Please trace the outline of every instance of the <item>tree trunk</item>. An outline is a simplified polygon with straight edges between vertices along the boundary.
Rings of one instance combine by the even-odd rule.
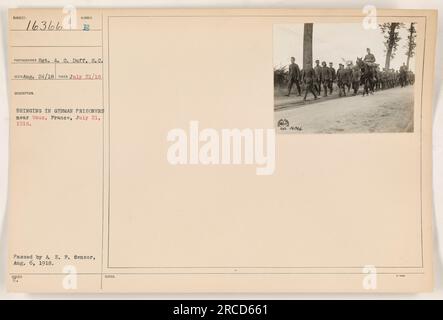
[[[409,70],[410,59],[412,52],[412,42],[411,44],[413,37],[413,33],[414,29],[413,24],[412,22],[410,28],[410,33],[408,49],[407,60],[406,67],[407,65],[407,70]]]
[[[305,23],[304,26],[304,31],[303,52],[303,67],[305,70],[309,63],[312,67],[313,59],[313,48],[312,44],[313,40],[313,23]]]
[[[398,23],[391,23],[389,33],[389,41],[386,56],[385,67],[387,71],[390,67],[390,62],[392,54],[392,52],[394,44],[394,37],[396,29],[398,25]]]
[[[388,70],[389,70],[390,66],[390,62],[392,51],[392,47],[389,47],[386,54],[385,69]]]

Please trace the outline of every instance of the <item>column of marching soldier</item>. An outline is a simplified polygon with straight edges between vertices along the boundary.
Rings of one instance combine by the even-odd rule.
[[[304,87],[304,100],[306,100],[308,93],[311,93],[316,100],[320,96],[323,88],[323,96],[326,97],[333,92],[333,84],[336,82],[340,97],[345,96],[350,93],[351,87],[353,91],[351,95],[357,95],[362,81],[362,72],[359,66],[349,61],[345,65],[340,63],[337,71],[331,61],[328,67],[325,61],[320,64],[319,60],[315,61],[315,68],[309,62],[304,69],[300,70],[299,66],[295,62],[295,58],[291,56],[291,62],[289,66],[288,79],[288,92],[285,96],[290,96],[292,88],[295,84],[298,92],[298,96],[301,96],[302,86]],[[392,88],[399,86],[403,87],[409,84],[413,84],[415,79],[414,74],[408,70],[404,62],[399,70],[389,69],[384,68],[381,72],[379,65],[375,63],[375,56],[371,53],[369,48],[367,48],[367,53],[363,60],[367,64],[374,67],[374,90],[382,90]]]

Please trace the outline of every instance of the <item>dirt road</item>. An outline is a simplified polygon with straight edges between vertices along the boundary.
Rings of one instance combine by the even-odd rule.
[[[323,133],[392,132],[413,132],[414,89],[412,85],[404,88],[396,88],[377,92],[373,95],[362,97],[361,95],[357,96],[322,101],[312,104],[288,106],[283,109],[275,111],[275,122],[277,131],[284,133]],[[284,119],[288,120],[289,126],[286,121],[280,121]],[[282,126],[278,126],[279,121]]]

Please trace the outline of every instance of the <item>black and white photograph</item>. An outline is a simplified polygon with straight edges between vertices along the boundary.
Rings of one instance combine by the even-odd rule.
[[[390,22],[380,23],[370,28],[361,23],[316,23],[282,24],[274,25],[273,75],[274,79],[274,117],[275,127],[278,133],[369,133],[414,132],[414,101],[415,61],[417,46],[417,22]]]

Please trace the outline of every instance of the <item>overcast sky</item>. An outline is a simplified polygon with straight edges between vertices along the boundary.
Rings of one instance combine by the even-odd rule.
[[[376,61],[383,68],[385,64],[385,55],[384,37],[379,28],[375,30],[364,30],[361,23],[339,23],[329,24],[315,23],[313,29],[313,61],[317,60],[329,62],[333,62],[336,69],[343,60],[351,60],[355,63],[356,58],[365,56],[367,47],[371,48],[371,52],[375,55]],[[294,56],[298,65],[302,68],[303,62],[303,24],[282,24],[274,26],[274,66],[277,67],[290,64],[290,57]],[[405,46],[407,42],[407,28],[402,28],[400,31],[401,38],[396,55],[390,64],[391,68],[398,69],[407,59]],[[411,58],[410,64],[410,68],[413,72],[415,68],[415,58]]]

